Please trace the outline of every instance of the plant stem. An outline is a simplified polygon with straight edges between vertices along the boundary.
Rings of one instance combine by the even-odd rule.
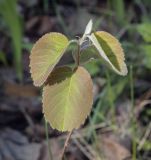
[[[131,118],[133,133],[132,134],[133,138],[132,143],[132,160],[136,160],[136,142],[134,137],[136,136],[136,131],[135,133],[136,127],[136,122],[134,110],[134,87],[133,72],[133,67],[131,64],[130,69],[130,89],[131,101],[132,111]]]
[[[116,122],[116,112],[114,104],[113,96],[114,96],[111,83],[111,78],[108,70],[106,70],[107,82],[108,96],[109,98],[108,99],[111,110],[112,118],[112,123],[115,124]]]
[[[77,44],[78,44],[77,46],[78,48],[77,49],[76,60],[77,68],[79,66],[80,62],[80,47],[79,40]]]
[[[46,119],[45,121],[44,119],[45,123],[45,127],[46,139],[48,147],[49,156],[49,160],[53,160],[53,158],[50,145],[49,137],[48,132],[48,127]]]
[[[65,152],[69,142],[71,135],[73,131],[74,130],[70,131],[66,139],[63,149],[61,156],[61,160],[63,160]]]

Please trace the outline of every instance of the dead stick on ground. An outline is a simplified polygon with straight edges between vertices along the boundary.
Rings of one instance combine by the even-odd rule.
[[[74,130],[70,131],[66,139],[63,150],[61,156],[61,160],[63,160],[66,148],[67,148],[71,135],[73,131]]]
[[[145,134],[139,144],[137,148],[138,150],[139,151],[140,151],[145,143],[151,132],[151,122],[150,122],[148,127],[145,133]]]

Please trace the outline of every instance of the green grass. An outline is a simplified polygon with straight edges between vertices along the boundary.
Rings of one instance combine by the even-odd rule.
[[[2,17],[6,27],[9,31],[10,37],[12,41],[13,52],[14,60],[14,64],[16,68],[17,74],[20,80],[21,78],[22,80],[22,26],[20,20],[20,18],[17,12],[17,0],[1,0],[0,3],[0,14]]]

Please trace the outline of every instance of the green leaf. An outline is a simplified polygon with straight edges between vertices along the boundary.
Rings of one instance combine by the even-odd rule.
[[[148,142],[147,139],[144,143],[143,148],[145,150],[151,150],[151,143],[148,139]]]
[[[7,60],[4,52],[0,51],[0,60],[3,64],[7,65]]]
[[[99,32],[92,33],[91,36],[88,36],[89,38],[92,42],[98,51],[101,57],[114,71],[120,75],[124,75],[123,76],[127,74],[127,68],[125,62],[124,53],[120,43],[119,42],[115,37],[108,33],[103,31],[97,31]]]
[[[83,67],[79,67],[75,70],[73,71],[68,67],[59,67],[61,68],[57,68],[51,73],[46,85],[43,90],[43,112],[46,119],[50,124],[52,127],[60,131],[70,131],[73,129],[77,129],[82,124],[83,124],[91,109],[93,100],[93,86],[91,78],[89,74]]]
[[[137,28],[138,31],[142,37],[143,37],[144,41],[149,42],[151,42],[151,23],[147,22],[149,23],[143,23],[138,25]]]
[[[80,57],[80,62],[81,64],[90,62],[91,61],[95,59],[98,59],[99,57],[99,56],[95,47],[94,46],[90,46],[86,48],[81,50]]]
[[[120,95],[123,91],[128,82],[127,76],[126,78],[122,78],[122,81],[121,79],[116,82],[116,84],[112,85],[112,91],[115,93],[111,95],[113,96],[111,97],[114,103],[117,99],[118,99]],[[107,99],[106,97],[106,104],[107,102],[108,97],[109,98],[108,94],[109,96],[109,92],[107,89],[107,97],[106,95]]]
[[[100,71],[100,61],[99,61],[95,59],[90,62],[85,64],[84,65],[84,66],[88,71],[91,75],[92,76],[96,76],[96,73],[97,75]]]
[[[31,51],[30,60],[30,70],[33,81],[35,86],[39,86],[43,85],[49,75],[55,66],[59,61],[63,55],[69,43],[68,39],[62,34],[54,32],[46,34],[39,39],[33,47]]]
[[[151,69],[151,45],[143,45],[142,48],[144,52],[145,57],[144,58],[144,64],[147,68]]]

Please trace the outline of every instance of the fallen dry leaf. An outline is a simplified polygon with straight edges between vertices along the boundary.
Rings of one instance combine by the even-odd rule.
[[[101,154],[102,152],[105,158],[105,160],[124,160],[125,158],[130,157],[130,152],[122,145],[112,136],[106,137],[108,136],[101,136],[101,146],[100,144]]]

